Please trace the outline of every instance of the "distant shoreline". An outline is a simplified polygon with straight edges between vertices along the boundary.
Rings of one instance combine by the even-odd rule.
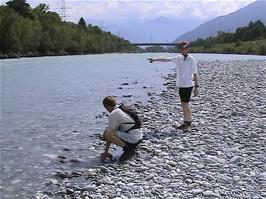
[[[79,54],[68,54],[70,53],[60,54],[51,53],[45,54],[35,54],[21,55],[16,53],[9,55],[0,53],[0,60],[11,59],[29,58],[48,57],[54,56],[52,57],[61,56],[68,56],[87,55],[91,55],[110,54],[115,54],[132,53],[132,54],[139,53],[180,53],[178,52],[109,52],[107,53],[97,53]],[[203,51],[191,50],[191,53],[214,54],[226,54],[245,55],[250,55],[261,56],[265,56],[265,55],[249,53],[250,54],[231,52],[214,52],[210,50]]]
[[[266,55],[266,40],[264,39],[260,40],[251,41],[239,42],[227,43],[219,44],[215,44],[208,46],[192,46],[190,50],[190,52],[212,53],[229,54],[235,54],[254,55]]]
[[[104,53],[96,53],[80,54],[63,53],[61,54],[62,53],[57,54],[55,53],[39,54],[32,54],[30,53],[26,55],[19,54],[17,53],[12,53],[11,55],[5,54],[1,54],[0,52],[0,60],[8,59],[25,58],[41,57],[60,56],[67,56],[84,55],[90,55],[105,54],[109,54],[118,53],[116,54],[125,53],[136,53],[134,52],[108,52]]]

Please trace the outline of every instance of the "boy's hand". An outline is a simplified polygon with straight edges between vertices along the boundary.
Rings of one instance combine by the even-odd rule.
[[[194,89],[194,97],[200,96],[199,95],[199,89],[200,88],[196,87]]]
[[[152,58],[147,58],[147,60],[151,63],[153,63],[155,60]]]
[[[111,161],[115,161],[117,159],[114,159],[112,154],[108,153],[105,153],[105,152],[101,154],[101,162],[105,162],[105,161],[107,158]]]
[[[106,158],[107,158],[109,154],[107,153],[102,153],[100,159],[101,157],[101,162],[104,162]]]

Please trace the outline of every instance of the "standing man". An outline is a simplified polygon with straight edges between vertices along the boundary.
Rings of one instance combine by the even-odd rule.
[[[180,126],[176,127],[185,131],[190,131],[191,127],[192,119],[191,111],[189,105],[192,90],[193,90],[194,87],[194,96],[198,96],[199,92],[198,86],[199,87],[197,71],[197,64],[195,58],[188,54],[188,50],[189,44],[187,41],[182,41],[184,42],[179,43],[179,48],[181,52],[181,55],[177,55],[176,57],[168,58],[150,58],[146,59],[149,60],[151,64],[152,63],[156,61],[161,62],[172,62],[176,64],[177,72],[176,80],[176,84],[179,88],[179,94],[181,101],[181,105],[183,113],[184,118],[184,122]]]
[[[107,110],[110,113],[109,118],[109,123],[106,129],[103,134],[103,138],[106,142],[105,151],[101,155],[101,161],[103,161],[109,156],[108,151],[112,143],[117,145],[123,148],[123,153],[120,157],[118,161],[123,162],[130,159],[133,155],[134,157],[136,147],[141,140],[143,136],[139,125],[136,128],[136,121],[128,114],[119,107],[116,103],[115,98],[111,96],[106,96],[103,101],[103,105]]]

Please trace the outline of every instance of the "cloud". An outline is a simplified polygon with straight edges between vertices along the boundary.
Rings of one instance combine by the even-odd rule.
[[[77,22],[80,17],[90,20],[91,19],[111,23],[124,23],[127,21],[139,21],[156,18],[157,17],[162,16],[174,18],[185,18],[187,17],[192,18],[209,19],[228,14],[255,1],[256,0],[188,0],[184,1],[178,0],[140,0],[142,1],[129,0],[65,0],[65,5],[66,9],[65,12],[67,16],[66,20],[70,21]],[[27,2],[33,7],[37,6],[40,3],[45,3],[49,5],[51,11],[61,13],[62,4],[62,0],[28,0]]]
[[[235,11],[240,8],[245,6],[254,1],[255,0],[245,1],[220,0],[190,1],[175,1],[171,0],[165,1],[129,1],[131,0],[123,1],[108,1],[101,0],[96,1],[69,1],[68,6],[72,8],[66,11],[73,17],[76,16],[82,16],[86,18],[97,19],[104,21],[113,22],[124,22],[130,20],[139,20],[150,19],[155,18],[159,16],[163,16],[175,18],[181,18],[192,17],[196,18],[205,19],[214,18],[221,15],[225,15]]]

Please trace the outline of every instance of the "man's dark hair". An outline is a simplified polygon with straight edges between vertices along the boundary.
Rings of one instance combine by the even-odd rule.
[[[103,102],[103,106],[105,107],[110,106],[111,107],[115,107],[116,105],[116,101],[114,97],[112,96],[108,96],[104,98]]]
[[[182,49],[187,48],[189,47],[189,42],[185,41],[183,41],[179,43],[179,48],[181,49],[184,48]]]

